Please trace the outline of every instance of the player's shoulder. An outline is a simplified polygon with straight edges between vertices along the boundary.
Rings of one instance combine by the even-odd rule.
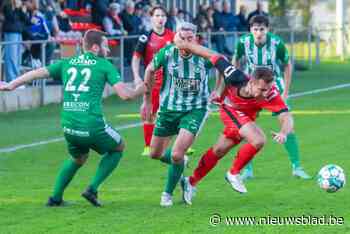
[[[165,28],[164,35],[166,35],[172,37],[175,35],[175,34],[176,33],[171,30],[167,28]]]
[[[139,36],[138,41],[142,43],[146,43],[148,42],[150,37],[151,37],[152,32],[153,33],[152,29],[151,31],[147,32],[144,33]]]
[[[243,34],[243,35],[239,37],[239,42],[244,43],[248,40],[252,39],[251,38],[251,33],[247,33]]]
[[[269,32],[268,35],[271,39],[271,41],[277,43],[275,44],[284,43],[283,39],[278,35],[270,32]]]
[[[161,49],[163,51],[167,54],[165,55],[170,55],[173,51],[177,49],[174,44],[170,43],[171,44],[168,44]]]

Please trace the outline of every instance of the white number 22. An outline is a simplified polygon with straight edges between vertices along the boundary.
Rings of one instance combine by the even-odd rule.
[[[67,70],[67,72],[70,77],[66,85],[65,90],[73,92],[76,91],[76,86],[74,85],[73,84],[75,80],[77,77],[78,72],[76,68],[74,67],[71,68]],[[77,90],[78,91],[83,92],[87,92],[89,91],[89,87],[87,85],[88,82],[91,77],[91,70],[88,68],[84,68],[80,73],[84,78],[83,82],[80,84]]]

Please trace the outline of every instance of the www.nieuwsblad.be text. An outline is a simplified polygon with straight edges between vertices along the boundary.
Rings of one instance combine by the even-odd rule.
[[[254,225],[327,225],[332,226],[339,225],[343,225],[345,221],[344,217],[340,217],[332,215],[314,216],[310,215],[292,216],[287,216],[283,217],[279,216],[272,216],[270,215],[262,217],[244,216],[223,216],[219,214],[214,214],[209,217],[209,225],[214,227],[221,225],[232,226],[247,225],[245,226]]]

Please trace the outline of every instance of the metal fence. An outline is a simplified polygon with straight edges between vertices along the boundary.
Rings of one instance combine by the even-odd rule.
[[[297,30],[281,29],[273,29],[272,32],[278,34],[284,41],[289,50],[290,57],[293,64],[301,64],[305,67],[310,69],[315,64],[320,64],[323,60],[332,59],[344,60],[350,57],[349,49],[350,44],[349,37],[349,27],[345,26],[342,28],[335,27],[319,29],[310,27]],[[138,36],[129,36],[125,37],[119,37],[109,38],[118,41],[118,45],[111,48],[111,60],[119,69],[124,80],[128,81],[132,81],[132,75],[130,65],[132,54],[137,41]],[[204,44],[208,47],[216,50],[216,43],[212,40],[217,36],[224,35],[227,44],[233,51],[236,40],[245,32],[210,32],[201,34]],[[41,50],[41,56],[40,60],[42,65],[48,64],[53,61],[46,61],[46,45],[50,43],[59,43],[56,41],[24,41],[22,42],[0,42],[0,72],[2,80],[4,76],[3,67],[4,67],[3,50],[4,46],[11,44],[20,44],[28,46],[35,44],[40,44]],[[67,55],[67,47],[70,52],[69,56],[81,52],[80,44],[77,42],[76,44],[68,45],[61,44],[59,48],[59,52],[55,59],[59,59]],[[33,84],[42,87],[42,93],[45,93],[46,80],[42,80],[41,82]],[[35,67],[27,67],[27,69],[35,69]]]

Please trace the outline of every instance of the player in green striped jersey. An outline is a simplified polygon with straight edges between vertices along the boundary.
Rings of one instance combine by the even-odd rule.
[[[0,84],[0,91],[10,91],[26,82],[29,82],[35,79],[42,79],[50,76],[55,79],[61,79],[63,83],[63,103],[61,117],[61,121],[65,138],[71,158],[66,160],[58,175],[54,189],[53,195],[49,198],[47,206],[59,206],[64,205],[63,198],[64,191],[80,167],[84,164],[88,157],[89,150],[92,149],[103,156],[97,169],[96,173],[91,182],[82,196],[95,206],[101,205],[97,198],[97,192],[99,187],[102,183],[113,171],[117,166],[121,158],[124,147],[123,140],[117,131],[106,123],[102,111],[102,96],[106,83],[110,84],[115,92],[123,99],[130,99],[141,95],[144,91],[144,86],[142,82],[138,83],[136,89],[130,89],[121,79],[119,74],[114,65],[104,58],[109,51],[107,39],[102,32],[95,30],[90,30],[85,33],[83,40],[83,45],[84,53],[70,58],[60,60],[52,65],[26,73],[17,79],[9,83],[4,83]]]
[[[150,115],[151,111],[151,95],[150,91],[154,80],[153,74],[158,68],[163,68],[163,81],[160,94],[160,106],[151,143],[151,151],[150,156],[163,162],[169,164],[168,177],[165,190],[162,194],[161,199],[161,206],[172,206],[172,194],[183,172],[184,166],[185,153],[192,144],[200,127],[205,121],[207,114],[208,99],[210,94],[208,82],[209,74],[212,65],[210,61],[198,56],[196,56],[178,48],[171,44],[161,49],[155,56],[151,63],[147,66],[145,74],[145,82],[147,89],[145,103],[145,116]],[[196,26],[189,23],[184,23],[179,26],[177,31],[181,33],[185,41],[195,41]],[[178,135],[171,150],[167,148],[173,135]]]
[[[281,95],[285,101],[287,101],[292,77],[291,78],[292,67],[289,58],[288,51],[281,38],[278,36],[269,32],[269,21],[267,17],[259,15],[252,18],[250,25],[250,33],[244,35],[238,40],[234,61],[234,65],[238,68],[243,68],[242,59],[245,63],[245,73],[252,75],[256,67],[268,67],[273,70],[275,78],[276,85]],[[311,177],[301,168],[299,149],[296,134],[293,132],[288,135],[286,143],[284,145],[292,165],[292,174],[297,177],[305,179],[310,179]],[[252,166],[250,163],[243,173],[243,178],[252,178],[253,176]]]

